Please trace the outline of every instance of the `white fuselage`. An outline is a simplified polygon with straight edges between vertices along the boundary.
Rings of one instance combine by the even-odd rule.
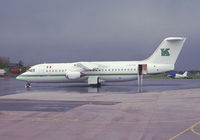
[[[112,82],[124,81],[128,81],[136,79],[138,75],[138,64],[146,64],[142,61],[111,61],[109,62],[94,62],[95,64],[99,64],[100,66],[98,69],[92,70],[83,71],[83,69],[76,66],[75,65],[79,62],[75,63],[51,63],[39,64],[32,67],[31,68],[32,71],[28,71],[24,73],[17,77],[17,79],[22,80],[29,82],[67,82],[71,83],[78,82],[86,82],[88,81],[88,77],[94,77],[94,76],[98,77],[101,82],[107,81]],[[167,71],[174,69],[174,65],[152,64],[147,64],[147,69],[147,74],[159,73]],[[79,78],[75,79],[71,79],[67,78],[67,73],[72,71],[76,71],[81,72],[83,76]]]
[[[140,61],[115,61],[93,62],[86,62],[64,63],[48,63],[36,65],[32,67],[26,72],[18,76],[17,79],[26,81],[29,87],[31,82],[86,82],[91,85],[93,85],[108,81],[109,82],[125,81],[129,81],[137,78],[138,74],[149,74],[160,73],[172,70],[174,70],[175,63],[185,41],[185,38],[179,37],[168,37],[170,38],[165,38],[150,57],[144,60]]]

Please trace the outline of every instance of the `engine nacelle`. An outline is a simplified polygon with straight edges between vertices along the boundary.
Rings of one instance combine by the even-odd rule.
[[[67,78],[70,79],[76,79],[80,78],[82,74],[80,73],[82,72],[67,72],[66,75]]]

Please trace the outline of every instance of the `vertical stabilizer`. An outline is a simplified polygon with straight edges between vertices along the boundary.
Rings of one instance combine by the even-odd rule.
[[[186,70],[184,74],[183,75],[183,76],[187,76],[188,72]]]
[[[150,57],[145,60],[145,62],[149,63],[158,64],[170,64],[174,65],[180,53],[184,43],[186,39],[181,37],[171,37],[164,39],[158,47]]]

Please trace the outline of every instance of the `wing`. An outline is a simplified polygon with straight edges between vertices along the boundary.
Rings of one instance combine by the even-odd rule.
[[[81,68],[85,70],[94,70],[99,68],[103,66],[102,65],[97,64],[93,62],[78,62],[74,65]]]

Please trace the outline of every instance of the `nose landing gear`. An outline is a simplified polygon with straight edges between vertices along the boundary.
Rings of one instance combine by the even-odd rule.
[[[25,88],[30,88],[31,86],[31,85],[28,81],[25,86]]]

